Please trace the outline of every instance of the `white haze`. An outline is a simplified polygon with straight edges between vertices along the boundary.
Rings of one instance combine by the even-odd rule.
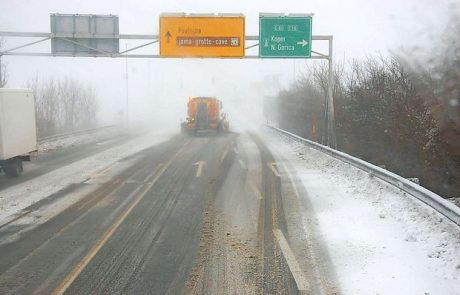
[[[145,34],[159,34],[158,17],[163,12],[208,13],[243,13],[246,17],[246,35],[258,35],[258,12],[314,13],[313,34],[334,35],[334,57],[340,59],[358,58],[373,54],[385,54],[405,48],[417,48],[416,53],[423,57],[436,45],[436,33],[443,30],[449,12],[460,9],[456,1],[412,0],[363,0],[343,1],[339,0],[323,1],[288,0],[280,1],[265,0],[257,1],[116,1],[10,0],[0,0],[0,31],[20,31],[49,32],[49,13],[111,14],[119,15],[120,33]],[[255,124],[250,118],[262,119],[260,103],[264,95],[275,95],[279,90],[288,86],[305,67],[305,60],[177,59],[128,59],[129,103],[130,120],[138,122],[151,122],[155,128],[166,127],[178,127],[179,120],[185,117],[187,96],[216,96],[222,99],[231,119],[245,119],[239,121],[248,126]],[[19,57],[5,56],[4,60],[8,64],[9,80],[8,87],[23,87],[32,77],[69,77],[84,83],[90,83],[95,87],[100,104],[99,117],[101,123],[112,123],[120,120],[120,114],[126,109],[125,59],[92,58],[65,58]],[[30,50],[49,52],[49,42]],[[7,48],[28,40],[15,40],[7,38]],[[158,53],[158,44],[139,52]],[[129,41],[129,48],[140,42]],[[322,46],[314,45],[317,50],[324,50]],[[249,52],[257,55],[257,47]],[[127,46],[121,41],[120,50]]]

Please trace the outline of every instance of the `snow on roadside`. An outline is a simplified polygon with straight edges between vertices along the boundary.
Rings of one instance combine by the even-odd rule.
[[[460,197],[452,197],[454,198],[449,198],[448,200],[457,206],[460,207]]]
[[[323,238],[327,245],[331,259],[337,275],[342,293],[347,294],[460,294],[460,228],[442,215],[413,197],[378,179],[371,177],[365,172],[308,147],[281,137],[271,135],[267,139],[270,148],[280,161],[286,161],[293,167],[308,195],[300,198],[307,198],[312,205]]]
[[[44,140],[39,142],[39,152],[44,152],[57,149],[75,145],[80,145],[86,143],[90,143],[112,138],[116,135],[120,133],[120,129],[115,127],[111,128],[110,127],[106,128],[102,128],[99,130],[87,133],[82,134],[65,136],[57,138],[52,138],[48,140]]]
[[[73,183],[79,183],[84,181],[97,172],[102,170],[116,162],[149,147],[156,145],[169,139],[174,135],[170,132],[154,132],[138,137],[118,146],[109,149],[48,173],[22,183],[0,191],[0,224],[4,224],[15,214],[27,207]]]

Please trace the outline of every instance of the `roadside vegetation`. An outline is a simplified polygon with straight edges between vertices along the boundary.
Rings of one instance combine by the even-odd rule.
[[[68,78],[59,79],[55,78],[41,79],[38,76],[26,83],[26,88],[31,88],[34,92],[35,101],[37,132],[38,137],[43,137],[60,133],[94,127],[97,125],[97,116],[98,106],[95,91],[90,85],[85,85],[75,80]],[[3,59],[0,62],[1,75],[0,76],[0,88],[6,86],[8,79],[7,66]],[[4,39],[0,37],[0,50],[4,45]]]
[[[40,79],[38,77],[28,82],[26,87],[33,89],[35,98],[36,117],[38,137],[43,137],[59,133],[94,127],[97,123],[97,116],[98,106],[95,91],[91,86],[83,84],[70,78],[57,79],[53,78],[45,79]]]
[[[390,170],[405,177],[419,178],[422,185],[446,197],[460,197],[460,38],[460,19],[453,17],[443,37],[442,46],[437,47],[430,60],[423,64],[418,63],[410,58],[398,56],[373,56],[343,64],[335,64],[334,81],[334,101],[336,113],[336,128],[338,149]],[[276,97],[267,99],[265,108],[270,121],[274,121],[282,128],[321,143],[325,143],[326,133],[326,115],[327,64],[323,63],[308,68],[305,74],[288,89],[280,92]]]

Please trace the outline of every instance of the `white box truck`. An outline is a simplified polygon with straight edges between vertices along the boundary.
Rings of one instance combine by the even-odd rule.
[[[20,175],[23,169],[22,164],[23,161],[30,161],[31,154],[37,151],[36,123],[35,114],[34,97],[31,89],[14,89],[0,88],[0,167],[8,177],[16,177]]]

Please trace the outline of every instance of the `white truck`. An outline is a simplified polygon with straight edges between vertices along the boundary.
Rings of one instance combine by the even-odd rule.
[[[16,177],[20,175],[23,170],[22,161],[30,161],[31,154],[36,153],[37,149],[36,123],[35,114],[34,97],[31,89],[14,89],[0,88],[0,167],[8,177]]]

